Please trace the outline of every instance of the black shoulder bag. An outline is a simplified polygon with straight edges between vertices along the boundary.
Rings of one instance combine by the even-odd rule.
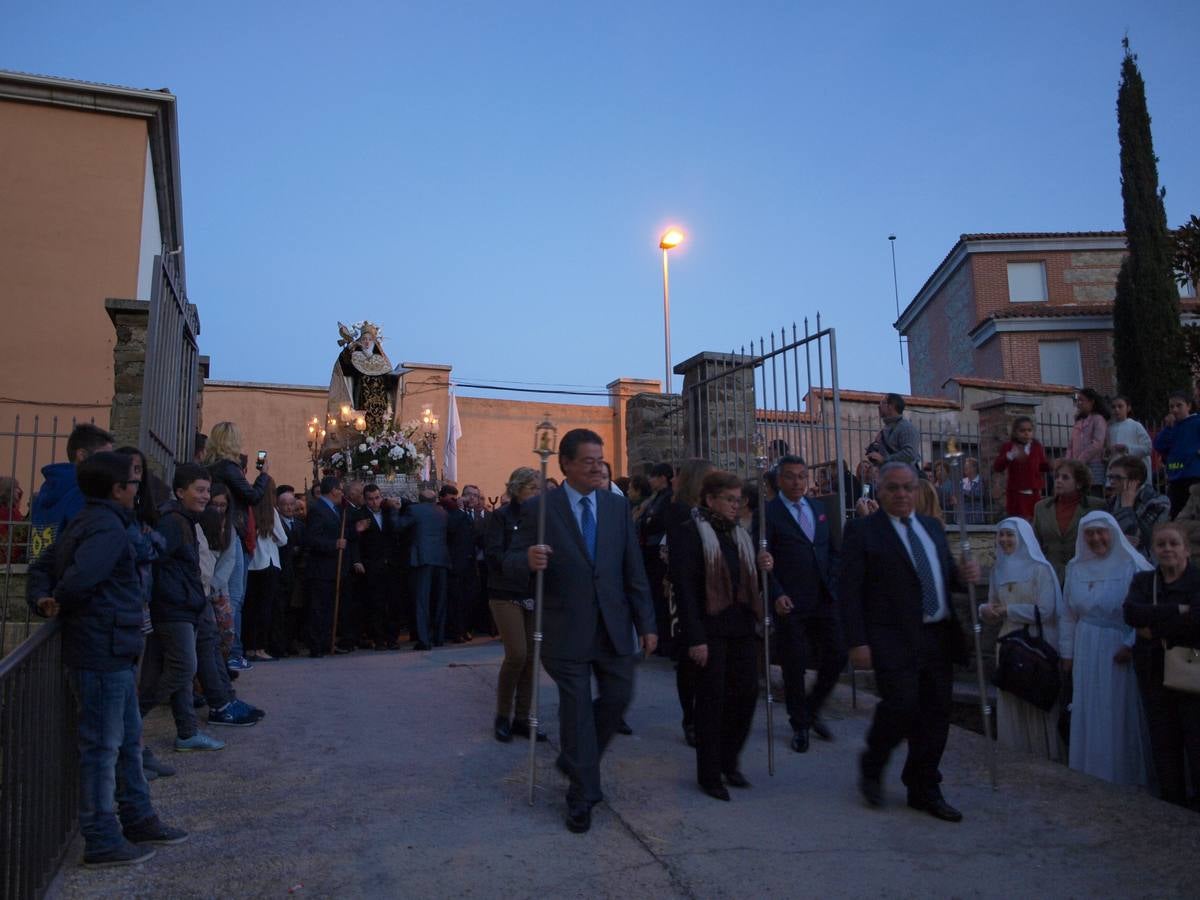
[[[1049,711],[1059,699],[1060,687],[1059,654],[1045,638],[1039,609],[1035,605],[1036,637],[1030,630],[1029,624],[998,639],[999,659],[992,681],[997,688],[1008,692],[1044,711]]]

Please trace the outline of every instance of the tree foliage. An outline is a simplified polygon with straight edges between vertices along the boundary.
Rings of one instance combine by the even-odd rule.
[[[1175,246],[1174,265],[1181,288],[1188,280],[1195,287],[1200,280],[1200,218],[1192,214],[1189,222],[1177,229],[1174,236]]]
[[[1174,268],[1176,248],[1166,224],[1163,190],[1159,185],[1143,79],[1126,38],[1117,103],[1122,195],[1128,250],[1117,279],[1114,313],[1114,355],[1119,389],[1143,417],[1153,420],[1164,413],[1169,392],[1188,386],[1189,370],[1185,354]]]

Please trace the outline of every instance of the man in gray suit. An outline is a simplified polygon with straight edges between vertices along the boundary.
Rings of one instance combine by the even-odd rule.
[[[413,600],[416,638],[414,650],[428,650],[443,643],[446,619],[446,588],[450,559],[447,544],[447,512],[436,504],[436,494],[429,489],[419,492],[419,503],[407,505],[397,518],[397,531],[407,536],[410,542],[410,589]]]
[[[633,695],[635,628],[644,654],[652,653],[657,645],[654,610],[627,499],[600,487],[606,477],[601,436],[585,429],[574,429],[561,438],[558,461],[566,480],[560,489],[546,492],[541,500],[524,504],[521,524],[505,559],[505,570],[513,576],[544,570],[542,663],[558,686],[561,752],[556,765],[569,776],[566,825],[571,832],[582,833],[590,828],[592,807],[602,800],[598,762]],[[546,543],[536,544],[538,502],[546,502]],[[593,702],[591,688],[593,674],[599,691]]]

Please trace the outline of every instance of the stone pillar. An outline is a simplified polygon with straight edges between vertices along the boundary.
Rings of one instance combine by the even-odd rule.
[[[115,329],[113,397],[109,425],[116,446],[138,446],[139,442],[150,305],[148,301],[108,298],[105,302],[105,308]]]
[[[653,394],[661,391],[661,381],[652,379],[619,378],[606,385],[610,395],[610,402],[614,415],[614,424],[613,445],[607,453],[615,477],[634,474],[629,462],[626,423],[626,409],[629,398],[641,394]]]
[[[1035,412],[1041,401],[1033,397],[1004,394],[972,405],[972,409],[978,412],[979,422],[981,475],[988,479],[992,501],[991,507],[1001,514],[1005,507],[1005,488],[1006,474],[992,471],[992,465],[1001,447],[1009,438],[1014,420],[1020,416],[1035,417]]]
[[[626,439],[625,456],[628,474],[647,474],[653,465],[660,462],[669,462],[676,466],[686,455],[684,436],[684,424],[679,395],[648,392],[635,395],[626,401],[623,431]]]
[[[738,367],[753,360],[753,356],[705,351],[675,366],[674,372],[684,376],[683,400],[688,454],[704,457],[720,468],[747,474],[753,467],[753,439],[756,426],[755,380],[753,366]]]
[[[203,397],[205,382],[209,378],[211,367],[211,361],[209,355],[199,355],[198,360],[198,371],[196,401],[195,428],[196,432],[200,433],[204,432],[203,417]]]

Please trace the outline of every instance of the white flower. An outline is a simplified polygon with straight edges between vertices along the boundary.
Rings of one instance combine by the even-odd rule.
[[[368,447],[366,443],[361,443],[358,447],[358,452],[367,452]]]

